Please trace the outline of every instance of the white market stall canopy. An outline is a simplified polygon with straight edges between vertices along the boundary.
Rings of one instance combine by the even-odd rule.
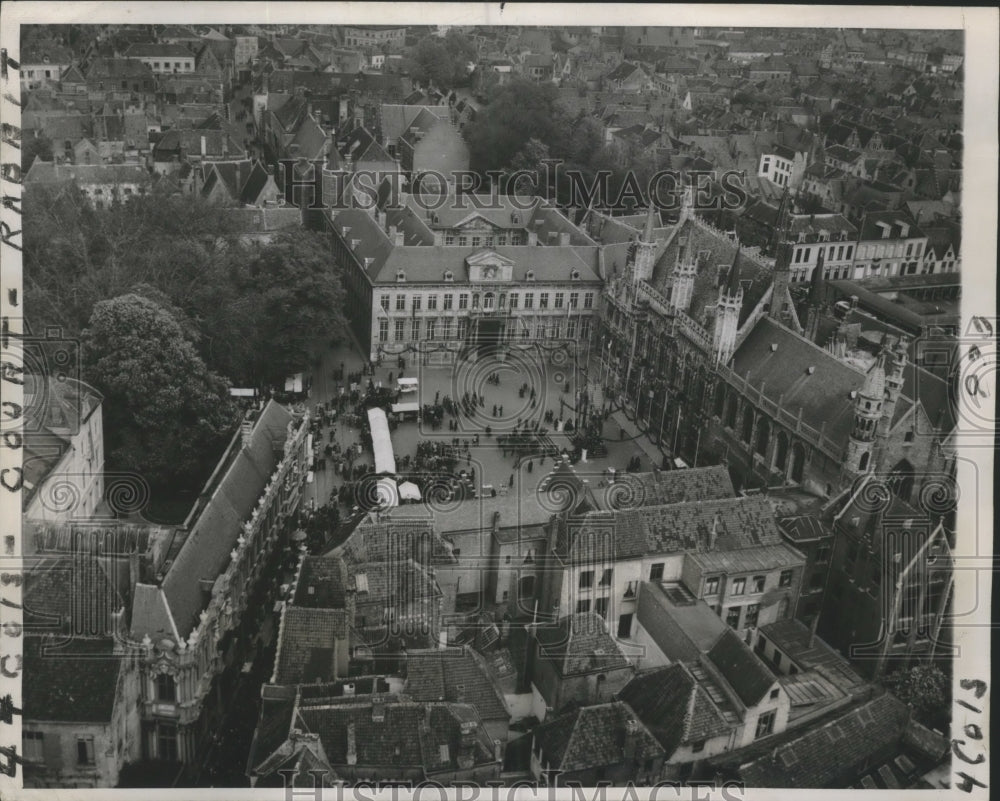
[[[286,378],[284,391],[292,393],[301,393],[303,390],[303,373],[298,373],[294,375]]]
[[[415,392],[418,388],[418,378],[408,378],[400,377],[397,381],[397,385],[400,392]]]
[[[421,500],[421,494],[417,485],[411,482],[401,482],[398,487],[399,493],[400,500]]]
[[[377,407],[368,409],[368,414],[375,464],[375,472],[379,474],[383,473],[396,474],[394,455],[386,414],[382,409]]]
[[[391,405],[391,410],[394,414],[413,413],[419,412],[421,406],[416,402],[409,402],[407,403],[397,403]]]

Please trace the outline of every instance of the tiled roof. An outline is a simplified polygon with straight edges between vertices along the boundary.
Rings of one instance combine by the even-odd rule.
[[[345,699],[338,703],[321,702],[322,706],[312,706],[303,700],[298,709],[294,726],[317,735],[332,766],[347,764],[348,728],[353,727],[358,766],[369,766],[391,771],[393,766],[400,769],[420,766],[428,774],[459,769],[458,760],[461,755],[469,755],[477,766],[492,763],[494,758],[492,743],[472,707],[466,704],[436,703],[421,704],[387,696]],[[462,743],[462,724],[471,729],[471,738]],[[372,707],[380,709],[384,719],[375,721]]]
[[[338,556],[306,556],[303,561],[297,581],[295,594],[293,602],[296,606],[320,609],[340,609],[345,607],[347,602],[348,571],[346,563]]]
[[[382,139],[390,144],[395,144],[413,124],[416,119],[425,113],[424,120],[430,115],[438,119],[448,120],[451,110],[446,106],[439,107],[435,106],[391,104],[381,104],[379,117]]]
[[[86,72],[86,77],[88,81],[103,79],[153,78],[152,70],[143,62],[134,58],[97,58],[91,63]]]
[[[348,610],[342,609],[320,609],[286,605],[282,612],[274,678],[275,683],[285,685],[331,680],[336,677],[336,650],[338,643],[342,649],[348,647],[347,640],[350,623]]]
[[[26,637],[23,641],[22,708],[25,721],[55,721],[69,723],[111,723],[121,662],[121,658],[113,654],[114,642],[112,638],[91,639]]]
[[[79,628],[84,622],[89,626],[100,627],[92,633],[99,635],[111,634],[113,622],[112,615],[122,609],[123,601],[115,586],[109,579],[97,554],[83,558],[89,547],[85,528],[76,538],[74,550],[70,553],[53,555],[27,561],[24,575],[23,624],[29,634],[79,634]],[[86,622],[79,619],[85,608],[87,617]],[[87,601],[85,607],[81,604],[85,596]]]
[[[725,466],[720,465],[682,470],[658,471],[643,473],[625,473],[603,494],[607,507],[619,509],[731,498],[736,495],[728,470]]]
[[[884,694],[852,710],[821,726],[814,728],[740,768],[740,775],[748,786],[777,788],[808,787],[813,788],[842,787],[851,781],[853,775],[875,754],[900,741],[909,716],[909,708],[889,694]]]
[[[800,516],[780,518],[778,522],[779,527],[784,534],[795,543],[809,541],[831,536],[833,532],[826,528],[819,518],[812,515],[798,515]]]
[[[359,261],[370,259],[366,273],[373,283],[397,284],[397,273],[401,268],[405,273],[407,282],[442,282],[445,271],[450,270],[457,276],[466,274],[466,259],[485,250],[480,247],[407,245],[395,246],[378,224],[365,211],[349,209],[337,214],[332,225],[340,232],[345,225],[351,229],[347,238],[359,242],[352,252]],[[528,270],[533,270],[537,281],[573,281],[573,272],[579,273],[581,282],[598,282],[599,278],[596,272],[596,248],[552,247],[525,246],[498,246],[487,249],[513,261],[512,282],[524,282]]]
[[[707,658],[719,671],[735,692],[745,706],[752,707],[759,703],[777,679],[766,666],[732,629],[728,628],[709,651]]]
[[[681,745],[702,741],[726,734],[733,728],[725,719],[706,692],[683,663],[676,663],[667,667],[637,675],[616,696],[631,707],[662,745],[668,758]]]
[[[714,306],[718,299],[720,283],[736,259],[737,243],[716,231],[690,220],[686,220],[657,258],[650,284],[665,296],[668,287],[672,285],[674,268],[682,241],[686,241],[688,251],[693,257],[707,250],[705,258],[699,259],[694,285],[694,289],[688,311],[691,317],[699,323],[703,322],[705,306]],[[773,269],[742,253],[739,257],[740,276],[744,294],[739,324],[744,323],[772,283]]]
[[[470,649],[447,648],[441,649],[408,651],[406,657],[406,678],[405,693],[417,701],[446,701],[472,704],[483,720],[509,719],[510,715],[502,694],[495,684],[492,675],[480,656]]]
[[[617,640],[609,634],[607,624],[601,616],[593,612],[586,612],[563,617],[555,626],[540,626],[534,631],[539,644],[539,659],[551,662],[562,677],[579,674],[611,670],[628,667],[630,663],[621,650]]]
[[[780,399],[782,407],[793,416],[801,413],[803,422],[818,431],[823,428],[827,437],[846,445],[853,423],[855,403],[850,394],[860,390],[865,380],[865,374],[769,318],[761,318],[734,354],[733,369],[741,378],[747,377],[751,386],[762,389],[768,398],[776,402]]]
[[[25,184],[59,184],[73,182],[83,186],[98,184],[141,184],[150,181],[149,173],[144,165],[136,164],[99,164],[95,165],[79,164],[55,164],[36,158],[25,177]]]
[[[180,58],[193,58],[194,54],[185,46],[178,44],[134,43],[124,53],[125,58],[155,58],[159,57]]]
[[[211,495],[192,524],[190,533],[163,581],[162,586],[181,637],[186,638],[192,630],[203,607],[201,581],[215,581],[229,561],[229,555],[246,521],[279,463],[292,416],[284,407],[270,400],[254,422],[249,441],[244,445],[237,435],[223,459],[231,460],[215,486],[207,486],[204,492]],[[133,614],[133,630],[138,622]]]
[[[905,236],[909,238],[920,237],[924,235],[908,212],[901,209],[891,211],[869,212],[864,216],[859,236],[859,240],[881,240],[883,236],[884,225],[889,225],[889,234],[891,238],[902,237],[904,225],[908,230]]]
[[[689,553],[685,556],[699,564],[704,572],[722,572],[728,574],[735,574],[754,571],[765,571],[802,565],[806,562],[804,557],[785,543],[736,550],[696,553]]]
[[[624,749],[626,738],[626,728],[630,720],[635,727],[637,740],[634,759],[640,763],[663,755],[663,749],[652,734],[628,705],[622,702],[613,702],[605,704],[583,707],[551,719],[536,728],[534,736],[542,751],[542,759],[550,768],[570,772],[596,767],[625,763]]]

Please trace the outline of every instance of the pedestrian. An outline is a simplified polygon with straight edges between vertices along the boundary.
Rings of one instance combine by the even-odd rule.
[[[530,459],[527,465],[527,473],[531,473],[533,469],[533,463]]]
[[[503,408],[502,403],[499,407],[499,416],[502,417],[503,415]]]
[[[511,473],[508,483],[509,486],[513,487],[514,477],[513,473]]]
[[[492,408],[492,416],[495,417],[497,416],[497,408],[498,408],[496,404],[494,404]]]

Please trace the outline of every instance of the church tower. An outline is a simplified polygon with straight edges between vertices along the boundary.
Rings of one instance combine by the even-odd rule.
[[[807,303],[807,317],[805,337],[817,345],[818,327],[824,302],[825,287],[824,280],[824,248],[820,247],[816,265],[813,269]]]
[[[886,464],[888,456],[888,442],[896,405],[901,393],[904,382],[904,373],[907,362],[907,346],[908,342],[905,336],[900,336],[896,341],[887,358],[885,391],[882,417],[878,425],[876,446],[877,468],[880,472],[887,472],[890,466]]]
[[[844,466],[846,473],[857,477],[872,470],[872,454],[875,444],[877,428],[883,415],[883,406],[886,384],[886,377],[883,353],[877,360],[868,373],[862,386],[855,399],[854,422],[848,445],[848,451]]]
[[[777,214],[774,235],[769,249],[775,260],[771,299],[768,312],[768,316],[773,320],[784,321],[787,315],[787,296],[790,279],[789,267],[792,259],[793,249],[789,233],[790,211],[790,204],[787,188],[783,193]]]
[[[648,210],[644,228],[641,238],[636,244],[634,259],[634,275],[636,281],[650,281],[652,277],[655,258],[656,245],[654,231],[657,213],[653,204],[651,203]]]
[[[739,271],[740,246],[738,245],[735,257],[726,279],[720,291],[716,307],[713,335],[713,347],[716,361],[724,364],[728,363],[734,352],[743,297],[743,293]]]
[[[670,302],[672,308],[676,311],[687,312],[690,306],[693,295],[696,272],[696,260],[690,252],[687,236],[680,239],[680,246],[672,275],[672,286]]]

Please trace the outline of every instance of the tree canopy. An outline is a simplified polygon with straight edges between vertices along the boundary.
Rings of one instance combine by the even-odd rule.
[[[69,336],[80,334],[97,303],[129,293],[139,294],[167,307],[210,370],[225,376],[234,384],[259,388],[280,383],[285,376],[309,366],[316,346],[338,340],[345,330],[343,288],[324,235],[300,229],[262,244],[241,238],[225,208],[194,197],[147,196],[103,210],[92,208],[85,199],[67,190],[57,194],[33,188],[25,194],[25,301],[33,327],[58,326]]]
[[[108,461],[119,468],[141,474],[153,487],[189,488],[200,484],[230,435],[238,414],[228,398],[228,383],[207,368],[175,318],[155,301],[137,294],[127,294],[97,303],[83,336],[84,368],[87,379],[104,395],[103,416]]]
[[[421,39],[410,49],[405,60],[406,67],[412,78],[419,84],[430,85],[442,90],[468,84],[468,64],[475,60],[475,48],[466,36],[455,30],[449,30],[444,37],[430,35]]]

